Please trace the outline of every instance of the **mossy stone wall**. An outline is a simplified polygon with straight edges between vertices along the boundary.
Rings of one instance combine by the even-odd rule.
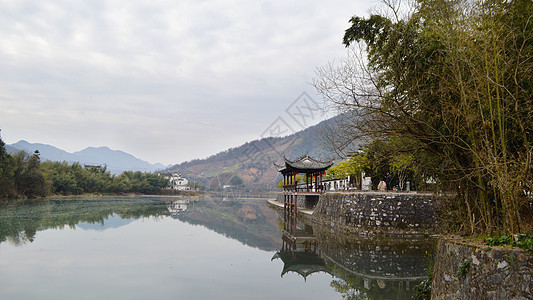
[[[359,193],[350,193],[326,194],[322,195],[314,211],[313,216],[316,222],[333,227],[364,234],[427,235],[436,233],[435,202],[435,197],[428,194],[384,192],[361,192]]]
[[[471,245],[459,239],[439,239],[436,252],[432,288],[432,299],[533,299],[533,255],[517,248],[505,247],[491,247],[483,245]]]

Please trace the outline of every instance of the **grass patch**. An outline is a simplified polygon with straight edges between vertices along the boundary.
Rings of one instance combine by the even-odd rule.
[[[517,247],[522,249],[528,252],[533,252],[533,236],[524,234],[518,234],[514,238],[510,236],[504,235],[497,237],[489,237],[485,239],[485,244],[489,246],[499,246],[508,245]]]
[[[464,262],[460,265],[459,266],[458,270],[457,275],[459,278],[464,279],[469,271],[470,267],[470,263],[467,261],[465,262]]]

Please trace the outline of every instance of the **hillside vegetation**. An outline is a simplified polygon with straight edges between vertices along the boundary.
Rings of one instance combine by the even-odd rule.
[[[272,163],[282,164],[284,156],[291,159],[307,154],[319,160],[339,159],[342,155],[337,153],[323,143],[322,137],[327,130],[338,121],[338,116],[301,131],[285,137],[271,137],[246,143],[240,146],[223,151],[204,159],[198,159],[178,164],[165,171],[175,172],[199,182],[211,190],[220,190],[225,185],[230,185],[234,187],[252,191],[264,191],[276,189],[280,176]],[[232,184],[232,182],[243,180],[241,184],[237,185]],[[355,143],[352,148],[358,147]]]

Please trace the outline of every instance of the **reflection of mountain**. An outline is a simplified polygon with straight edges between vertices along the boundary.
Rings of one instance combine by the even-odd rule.
[[[276,213],[267,207],[264,199],[256,199],[242,200],[215,198],[189,202],[185,210],[180,203],[186,199],[158,197],[154,199],[147,197],[104,197],[100,198],[71,198],[49,199],[23,205],[8,205],[0,208],[0,243],[9,240],[15,244],[20,244],[33,240],[37,231],[49,229],[67,227],[88,230],[102,230],[124,226],[141,217],[160,216],[171,216],[185,222],[204,226],[222,235],[239,241],[246,245],[270,251],[279,249],[279,238],[280,234]],[[181,212],[173,213],[177,203],[180,204]]]
[[[264,199],[237,199],[209,198],[196,202],[188,207],[188,211],[176,215],[175,218],[188,223],[203,226],[227,237],[237,240],[246,245],[268,251],[274,251],[279,249],[280,243],[279,239],[280,235],[280,230],[277,221],[277,214],[267,207]]]
[[[48,229],[69,227],[73,229],[77,226],[95,229],[99,227],[108,228],[116,228],[141,217],[168,215],[166,199],[160,198],[156,201],[147,198],[109,197],[102,198],[71,198],[49,199],[40,199],[35,203],[28,203],[24,205],[8,205],[0,208],[0,243],[9,240],[15,244],[21,244],[34,239],[36,232]]]
[[[86,230],[105,231],[103,230],[114,228],[118,228],[127,225],[131,223],[136,220],[134,218],[124,219],[118,215],[113,214],[105,218],[104,222],[87,223],[89,222],[81,222],[77,224],[77,227]]]

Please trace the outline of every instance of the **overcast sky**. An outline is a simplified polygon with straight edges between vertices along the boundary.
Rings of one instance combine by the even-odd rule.
[[[352,15],[366,16],[376,2],[359,0],[299,1],[158,0],[142,1],[132,0],[48,1],[0,0],[0,126],[2,139],[9,144],[23,139],[33,143],[50,144],[70,152],[78,151],[90,146],[104,146],[125,151],[153,163],[173,164],[196,158],[203,158],[218,152],[267,135],[268,129],[280,121],[294,130],[319,122],[323,118],[316,113],[302,122],[290,118],[291,104],[320,100],[311,83],[316,68],[336,59],[344,57],[346,52],[340,41]]]

